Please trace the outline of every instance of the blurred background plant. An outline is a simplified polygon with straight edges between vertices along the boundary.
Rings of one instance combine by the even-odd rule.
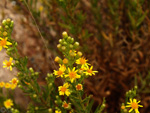
[[[98,103],[102,103],[103,97],[106,97],[106,112],[119,112],[120,110],[121,103],[123,103],[124,97],[125,92],[132,88],[134,85],[134,80],[136,76],[138,89],[139,99],[141,100],[144,107],[141,110],[142,113],[148,113],[150,110],[150,106],[148,103],[150,102],[149,89],[148,90],[149,84],[149,79],[148,74],[150,67],[150,42],[150,18],[149,14],[150,8],[149,9],[150,1],[144,0],[128,0],[124,1],[116,0],[75,0],[77,1],[68,0],[10,0],[17,5],[14,6],[15,10],[25,15],[27,19],[26,24],[33,22],[33,24],[28,25],[33,33],[32,37],[40,41],[41,40],[37,30],[33,25],[36,25],[31,15],[31,12],[42,34],[45,39],[49,49],[52,57],[56,56],[61,55],[55,48],[58,40],[61,35],[62,31],[66,31],[80,43],[82,47],[80,50],[88,56],[89,61],[99,72],[94,78],[90,78],[85,81],[85,93],[92,94],[95,101],[95,107]],[[48,51],[44,49],[43,44],[37,43],[42,49],[43,54],[39,57],[43,57],[45,59],[40,60],[44,62],[44,66],[40,65],[38,68],[40,71],[42,76],[39,82],[42,84],[45,82],[44,78],[47,72],[52,72],[53,68],[50,64],[52,63],[44,61],[49,59],[48,54],[47,56]],[[20,50],[20,54],[29,56],[29,61],[28,66],[33,66],[35,70],[40,63],[36,63],[36,56],[33,55],[31,56],[31,52],[24,54],[24,52]]]

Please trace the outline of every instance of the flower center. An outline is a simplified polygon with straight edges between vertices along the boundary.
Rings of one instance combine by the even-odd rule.
[[[88,73],[92,73],[92,70],[88,69],[87,71]]]
[[[6,66],[7,64],[7,67],[11,66],[11,62],[7,62]]]
[[[66,108],[68,108],[68,104],[66,103],[64,103],[63,107]]]
[[[76,78],[76,72],[70,72],[69,75],[70,78]]]
[[[138,104],[134,102],[131,104],[132,109],[137,109],[138,108]]]
[[[57,73],[59,76],[63,74],[63,71],[59,70]]]
[[[0,45],[3,46],[7,45],[6,44],[6,40],[4,39],[0,41]]]
[[[12,83],[15,84],[18,82],[15,80],[13,80]]]
[[[81,85],[77,85],[77,89],[80,90],[81,90]]]
[[[62,87],[61,90],[63,92],[67,91],[66,90],[66,87]]]
[[[8,107],[9,106],[12,104],[9,102],[6,103]]]
[[[84,58],[81,58],[80,61],[81,64],[85,64],[86,62]]]

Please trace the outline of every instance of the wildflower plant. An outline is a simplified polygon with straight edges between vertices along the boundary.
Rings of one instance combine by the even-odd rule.
[[[27,113],[54,113],[52,112],[59,113],[65,113],[69,112],[76,113],[76,112],[81,113],[88,113],[92,112],[92,107],[94,102],[91,98],[91,95],[88,96],[84,95],[84,79],[85,79],[90,76],[94,75],[99,71],[93,71],[93,66],[87,62],[88,60],[84,57],[82,56],[82,52],[81,52],[77,50],[79,47],[79,43],[74,41],[74,38],[70,37],[66,32],[63,32],[63,38],[59,40],[59,44],[57,46],[58,48],[62,53],[65,58],[62,59],[57,56],[55,59],[56,62],[59,63],[59,68],[55,70],[52,74],[48,73],[46,78],[46,84],[44,85],[40,85],[37,81],[38,78],[40,73],[33,70],[33,68],[28,68],[27,65],[28,60],[27,57],[22,58],[19,54],[17,48],[17,43],[11,38],[11,34],[13,27],[13,21],[10,19],[5,19],[7,20],[3,20],[2,25],[0,28],[1,43],[0,44],[1,49],[6,49],[6,52],[10,59],[9,61],[5,60],[3,63],[5,69],[5,67],[11,70],[12,71],[15,66],[18,70],[18,74],[13,79],[6,83],[2,81],[0,83],[0,93],[3,94],[3,90],[1,89],[5,88],[10,91],[15,89],[17,87],[19,88],[30,97],[31,101],[28,106],[27,111]],[[3,106],[7,109],[11,110],[14,113],[22,113],[25,111],[19,111],[14,100],[15,99],[9,99],[13,97],[11,96],[8,91],[7,96],[3,96]],[[98,106],[94,113],[101,113],[105,106],[105,99],[102,104]],[[60,84],[62,85],[58,86],[55,83],[55,79],[58,79],[56,78],[60,78],[62,82]]]
[[[137,97],[137,89],[138,89],[136,85],[135,87],[127,92],[126,91],[126,96],[125,103],[122,103],[121,108],[121,113],[125,113],[129,112],[134,113],[141,113],[139,111],[139,107],[143,107],[143,105],[138,104],[141,102],[136,100],[138,99],[135,99],[136,95]]]

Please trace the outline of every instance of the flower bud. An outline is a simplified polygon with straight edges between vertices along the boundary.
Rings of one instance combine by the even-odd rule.
[[[38,72],[33,73],[37,76],[38,74],[39,76],[39,72]]]
[[[78,51],[80,52],[77,52],[78,56],[82,57],[80,56],[82,56],[82,52]]]
[[[66,47],[64,46],[63,45],[61,49],[64,51],[66,50]]]
[[[67,39],[68,42],[71,42],[71,38],[70,35]]]
[[[51,88],[53,84],[51,83],[47,86],[50,88]]]
[[[4,38],[6,36],[7,36],[8,33],[5,31],[3,33]]]
[[[36,98],[38,96],[35,94],[33,94],[33,98]]]
[[[18,85],[18,88],[24,88],[20,85]]]
[[[14,25],[14,21],[11,21],[11,24]]]
[[[79,47],[79,43],[77,42],[74,43],[75,48],[78,48]]]
[[[138,88],[138,86],[133,87],[135,88],[136,91]]]
[[[101,107],[104,108],[105,108],[106,105],[104,104],[103,103]]]
[[[67,32],[65,30],[62,34],[63,38],[67,38],[68,36]]]
[[[128,112],[127,109],[122,110],[125,112],[123,113],[127,113]]]
[[[61,44],[58,44],[57,47],[59,50],[61,48]]]
[[[15,42],[15,46],[19,45],[17,44],[19,43]]]
[[[53,61],[58,62],[60,61],[60,58],[58,56],[54,58],[56,59]]]
[[[57,104],[58,104],[58,101],[57,100],[53,101]]]
[[[73,45],[71,44],[68,46],[72,49],[73,49]]]
[[[3,20],[2,23],[5,27],[6,24],[6,20]]]
[[[0,31],[4,30],[3,29],[1,25],[0,27]]]
[[[56,95],[56,99],[60,98],[58,97],[60,96]]]
[[[48,77],[53,77],[53,74],[48,73],[47,76]]]
[[[8,25],[11,21],[11,19],[9,18],[7,19],[6,20],[6,21]]]
[[[5,29],[9,29],[8,24],[7,26],[6,24]]]
[[[19,64],[19,61],[17,60],[16,59],[15,64]]]
[[[62,43],[64,46],[67,45],[67,42],[63,41],[63,43]]]
[[[68,63],[68,59],[66,58],[64,58],[63,61],[64,64],[67,64]]]
[[[130,95],[132,92],[131,90],[128,91]]]
[[[63,40],[61,39],[59,39],[59,43],[62,44]]]
[[[74,41],[74,38],[71,38],[71,43],[75,42]]]
[[[29,68],[29,69],[31,73],[34,73],[34,71],[32,67]]]
[[[38,107],[35,107],[35,110],[38,110]]]
[[[48,112],[52,113],[52,109],[50,108],[49,107]]]

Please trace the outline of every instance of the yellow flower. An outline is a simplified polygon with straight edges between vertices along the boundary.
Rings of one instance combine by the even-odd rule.
[[[39,9],[40,12],[44,11],[43,10],[43,6],[40,6]]]
[[[12,67],[13,63],[12,64],[13,58],[11,56],[9,61],[6,61],[8,60],[3,61],[3,66],[4,64],[3,68],[5,68],[9,69],[10,67],[10,71],[12,71]]]
[[[13,107],[13,101],[10,99],[6,99],[8,100],[4,101],[4,105],[7,109],[11,108],[12,105]]]
[[[64,95],[65,93],[68,97],[70,94],[69,88],[68,90],[69,85],[70,84],[66,83],[62,86],[60,86],[58,87],[59,93],[59,95]]]
[[[98,72],[99,71],[95,71],[91,70],[93,69],[93,67],[92,65],[89,69],[89,65],[88,67],[87,65],[86,72],[83,72],[87,75],[91,75],[89,76],[96,75],[94,74]]]
[[[60,58],[58,56],[56,57],[55,58],[55,62],[59,62]]]
[[[76,90],[83,90],[82,84],[77,84],[76,86]]]
[[[69,67],[68,69],[69,73],[66,75],[65,76],[65,77],[69,77],[71,81],[71,83],[78,78],[82,77],[81,76],[77,74],[77,71],[79,70],[75,70],[75,66],[71,71]]]
[[[139,113],[138,109],[139,107],[143,107],[144,106],[137,104],[141,102],[139,100],[138,103],[136,99],[133,99],[133,102],[132,99],[129,100],[131,101],[126,103],[130,105],[125,106],[127,107],[131,107],[132,108],[128,111],[131,112],[132,112],[134,109],[135,113]]]
[[[15,85],[19,84],[18,83],[18,79],[17,78],[13,78],[10,82]]]
[[[10,88],[13,90],[18,86],[15,84],[11,84]]]
[[[0,82],[0,86],[2,89],[5,85],[5,83],[4,82]]]
[[[56,109],[55,113],[63,113],[61,111],[57,110]]]
[[[66,58],[64,58],[63,61],[64,64],[67,64],[68,63],[68,59]]]
[[[70,103],[66,103],[66,101],[64,101],[62,105],[62,107],[66,109],[70,108]]]
[[[90,65],[86,62],[89,60],[87,60],[83,57],[80,58],[76,60],[76,64],[85,65],[85,66]]]
[[[0,36],[0,41],[1,39],[0,44],[0,50],[1,52],[2,48],[9,48],[6,46],[11,45],[13,44],[9,42],[8,43],[7,38],[1,38]]]
[[[54,70],[54,75],[56,75],[58,77],[63,77],[64,72],[66,69],[67,68],[63,65],[59,65],[60,67],[58,71]]]
[[[5,88],[10,88],[11,86],[11,84],[9,83],[5,83]]]

